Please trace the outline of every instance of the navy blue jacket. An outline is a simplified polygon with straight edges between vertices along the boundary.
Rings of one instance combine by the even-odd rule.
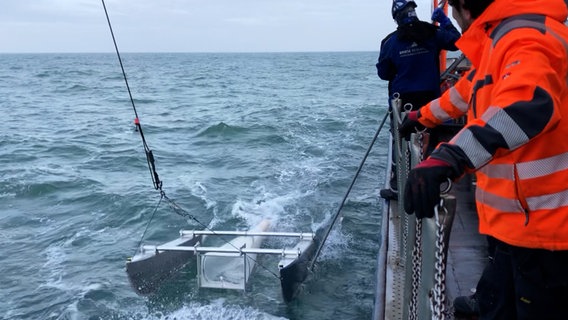
[[[393,93],[433,92],[437,98],[440,94],[440,70],[439,55],[442,49],[450,51],[456,51],[455,41],[461,36],[458,30],[451,24],[442,29],[426,22],[418,21],[411,24],[401,26],[382,40],[378,61],[376,65],[378,75],[381,79],[389,81],[389,95],[392,99]]]

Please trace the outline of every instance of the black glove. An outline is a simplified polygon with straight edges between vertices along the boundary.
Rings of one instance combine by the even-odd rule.
[[[410,134],[415,132],[418,130],[423,130],[426,128],[417,120],[420,116],[420,110],[414,111],[409,112],[402,122],[399,128],[399,133],[404,139],[409,140]]]
[[[431,19],[434,21],[439,22],[440,26],[440,27],[444,28],[449,25],[451,24],[451,20],[447,17],[443,9],[441,8],[437,8],[433,11]]]
[[[440,203],[440,185],[449,178],[453,180],[459,176],[455,171],[454,167],[449,163],[443,160],[433,158],[429,158],[423,161],[410,171],[405,187],[404,194],[404,210],[409,214],[415,212],[418,219],[421,219],[425,217],[430,218],[434,216],[434,207]]]

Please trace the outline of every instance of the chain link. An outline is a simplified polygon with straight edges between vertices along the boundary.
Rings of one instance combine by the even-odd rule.
[[[442,320],[446,319],[446,300],[445,289],[446,291],[445,282],[445,272],[446,266],[445,262],[444,223],[440,221],[439,210],[440,208],[444,210],[443,218],[447,217],[448,212],[444,204],[443,197],[438,205],[435,208],[435,221],[437,229],[436,235],[435,270],[434,280],[435,280],[434,288],[432,292],[433,315],[433,319]]]
[[[403,231],[403,235],[402,257],[406,257],[407,253],[408,244],[409,226],[409,215],[402,213],[403,207],[399,204],[399,210],[401,210],[402,222],[404,227]],[[404,172],[405,176],[408,174],[409,162],[409,158],[410,154],[408,148],[405,149],[404,159],[406,163],[407,172]],[[403,169],[401,165],[397,165],[398,177],[402,177],[403,172],[402,171]],[[399,197],[403,196],[403,189],[399,187]],[[401,260],[406,264],[406,258]],[[398,202],[401,203],[403,202]]]
[[[416,230],[412,261],[412,293],[410,305],[410,319],[414,320],[418,319],[418,314],[417,310],[418,304],[418,292],[420,287],[421,279],[421,275],[422,253],[421,249],[422,227],[422,222],[419,218],[416,221]]]
[[[422,264],[422,249],[421,251],[422,243],[422,219],[416,219],[415,230],[415,240],[412,259],[412,292],[411,296],[409,317],[413,320],[418,320],[418,294],[421,282]],[[424,151],[424,136],[423,132],[418,132],[418,139],[420,154],[419,161],[422,161],[424,156],[423,149]],[[407,168],[410,168],[410,155],[409,146],[406,149],[408,155],[406,158],[407,164]]]
[[[434,287],[431,291],[430,299],[430,303],[432,314],[432,319],[445,320],[448,311],[446,307],[446,300],[445,271],[446,269],[445,258],[444,223],[440,221],[439,210],[444,210],[443,218],[447,217],[447,208],[445,207],[442,199],[439,205],[435,206],[436,239],[435,244]],[[412,283],[411,294],[409,306],[409,319],[414,320],[419,320],[418,307],[419,301],[418,296],[420,289],[422,269],[422,219],[416,219],[415,228],[415,239],[412,254]],[[418,142],[419,150],[419,155],[418,162],[424,161],[425,143],[425,131],[417,131],[416,141]],[[407,143],[404,149],[404,160],[406,164],[406,177],[410,170],[411,158],[410,143]],[[403,248],[406,252],[407,245],[406,245],[409,232],[409,219],[405,217],[405,226],[403,236]],[[402,165],[397,166],[399,177],[402,177]],[[403,252],[403,257],[407,253]]]

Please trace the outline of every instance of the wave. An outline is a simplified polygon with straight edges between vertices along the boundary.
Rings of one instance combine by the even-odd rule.
[[[312,284],[300,302],[291,306],[281,303],[279,280],[260,267],[251,280],[252,292],[197,289],[196,265],[188,265],[154,297],[138,297],[131,289],[124,270],[126,258],[134,253],[140,243],[157,244],[177,238],[180,229],[203,229],[202,225],[175,213],[153,188],[139,134],[133,130],[131,105],[114,55],[110,54],[0,56],[1,95],[8,97],[0,105],[8,111],[4,133],[0,135],[0,176],[0,201],[4,206],[1,237],[8,245],[1,255],[7,287],[0,295],[0,314],[11,319],[138,319],[142,320],[253,319],[350,319],[371,317],[373,298],[365,295],[373,291],[368,275],[373,272],[378,228],[372,224],[378,211],[375,200],[386,154],[386,139],[381,139],[372,152],[382,154],[368,160],[342,212],[345,218],[330,235],[319,262],[321,281]],[[376,60],[375,54],[266,54],[178,54],[126,55],[125,62],[146,139],[156,158],[156,168],[169,198],[208,227],[217,230],[248,229],[263,219],[272,219],[274,231],[313,231],[330,221],[386,108],[386,85],[377,79],[373,65],[360,62]],[[260,262],[277,273],[278,256]],[[357,77],[342,76],[351,69]]]
[[[210,126],[196,134],[197,137],[234,137],[235,135],[239,135],[248,132],[248,129],[243,127],[229,125],[223,122],[218,123],[218,124]]]

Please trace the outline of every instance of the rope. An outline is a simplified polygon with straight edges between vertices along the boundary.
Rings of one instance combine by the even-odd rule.
[[[383,127],[385,122],[391,111],[389,110],[385,115],[382,120],[379,127],[376,132],[354,176],[348,189],[342,200],[340,205],[325,233],[319,244],[316,252],[309,268],[313,270],[315,263],[321,252],[322,248],[334,225],[337,220],[342,209],[351,190],[354,185],[357,178],[375,142]]]
[[[139,119],[138,115],[134,101],[123,64],[111,23],[106,6],[104,0],[101,0],[102,2],[108,24],[113,41],[115,49],[121,69],[122,73],[129,96],[130,100],[135,116],[134,122],[136,126],[137,130],[140,134],[143,144],[147,160],[148,165],[151,175],[154,187],[157,190],[161,190],[162,185],[155,167],[155,160],[152,152],[148,146],[145,139]]]
[[[145,139],[131,91],[116,40],[106,6],[104,0],[101,0],[105,13],[109,28],[113,41],[115,49],[119,62],[130,100],[135,116],[134,122],[143,142],[144,149],[154,188],[160,192],[160,199],[152,214],[152,215],[146,226],[138,245],[139,249],[150,224],[162,200],[163,199],[167,200],[170,206],[176,214],[194,221],[206,230],[210,231],[215,235],[219,236],[223,241],[239,251],[239,249],[223,236],[218,235],[212,230],[208,228],[205,224],[201,222],[193,215],[182,208],[165,194],[162,188],[162,183],[156,170],[154,156]],[[256,260],[245,254],[246,257],[254,262],[280,280],[280,277]]]
[[[150,219],[146,226],[141,238],[139,241],[137,248],[140,248],[142,244],[142,242],[148,229],[150,224],[154,217],[157,210],[160,205],[163,198],[164,197],[160,197],[160,199],[154,209]]]

